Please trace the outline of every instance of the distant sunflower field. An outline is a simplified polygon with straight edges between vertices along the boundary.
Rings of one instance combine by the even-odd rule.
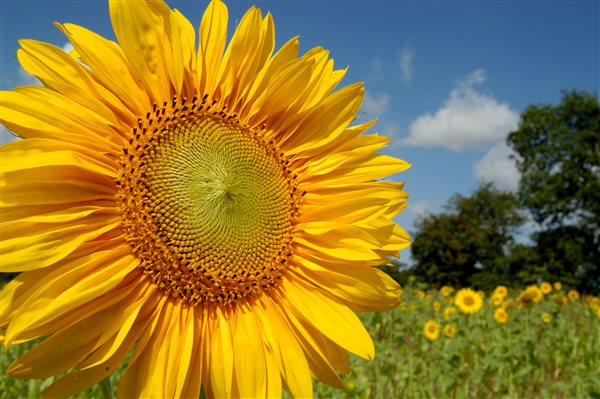
[[[360,315],[376,344],[376,359],[370,362],[351,356],[351,373],[344,378],[344,391],[316,382],[314,396],[319,398],[600,398],[600,297],[580,295],[577,291],[564,289],[559,282],[544,282],[517,290],[499,286],[490,294],[467,288],[456,290],[446,285],[437,290],[416,286],[404,287],[401,306],[392,311]],[[15,380],[6,375],[6,367],[33,344],[13,346],[1,354],[2,372],[0,379],[0,393],[7,398],[38,398],[42,389],[52,383],[52,377],[42,381]],[[122,366],[109,380],[80,394],[75,398],[99,398],[114,397],[118,379],[126,367]]]

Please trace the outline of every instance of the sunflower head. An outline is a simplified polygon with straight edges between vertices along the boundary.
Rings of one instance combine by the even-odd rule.
[[[578,301],[580,298],[579,292],[575,290],[569,290],[567,294],[568,299],[573,302]]]
[[[444,319],[450,319],[456,312],[456,308],[453,306],[448,306],[446,307],[445,307],[443,312],[444,316]]]
[[[508,290],[506,286],[502,285],[498,285],[494,290],[492,294],[492,296],[497,296],[503,298],[507,296],[508,294]]]
[[[542,282],[540,285],[540,289],[543,294],[546,295],[552,292],[552,285],[548,282]]]
[[[458,291],[455,297],[455,305],[460,309],[462,313],[467,314],[472,314],[476,313],[480,310],[483,305],[483,301],[482,296],[473,290],[469,288],[463,288]]]
[[[451,286],[445,285],[440,288],[440,293],[445,297],[447,297],[451,295],[454,290]]]
[[[455,336],[457,332],[457,327],[453,324],[447,324],[446,326],[445,324],[443,331],[445,336],[449,338],[451,338]]]
[[[542,321],[546,324],[548,324],[552,322],[552,317],[549,313],[545,312],[543,313],[542,313],[540,317],[541,317]]]
[[[495,321],[500,324],[505,324],[508,320],[509,314],[504,308],[500,307],[495,309],[494,314],[493,316]]]
[[[424,335],[428,340],[433,341],[437,340],[439,338],[441,327],[439,323],[438,323],[434,320],[428,320],[425,324],[423,328],[423,331]]]
[[[0,95],[0,122],[22,139],[1,148],[0,189],[2,272],[23,272],[4,289],[0,309],[0,336],[4,345],[47,338],[9,367],[9,375],[21,378],[57,377],[44,393],[49,397],[73,395],[106,378],[133,351],[117,392],[120,397],[198,397],[201,389],[210,397],[278,397],[284,385],[294,397],[311,397],[313,378],[343,389],[342,375],[349,374],[348,351],[368,359],[374,356],[374,344],[354,312],[391,309],[398,305],[401,288],[378,268],[410,244],[406,232],[392,220],[407,205],[403,185],[388,178],[410,166],[404,161],[377,152],[390,140],[368,131],[375,122],[355,123],[365,90],[361,83],[339,86],[346,70],[336,70],[328,51],[317,47],[301,55],[296,37],[276,49],[274,18],[254,6],[241,18],[228,42],[228,9],[221,0],[210,1],[197,29],[180,13],[160,1],[111,1],[109,7],[116,43],[75,24],[57,25],[75,47],[71,53],[41,41],[23,40],[17,56],[23,68],[43,82],[43,86],[15,88]]]

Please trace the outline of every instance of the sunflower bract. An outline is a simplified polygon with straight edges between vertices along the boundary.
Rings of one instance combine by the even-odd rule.
[[[1,147],[2,272],[22,272],[3,289],[0,310],[0,340],[4,346],[46,337],[44,341],[16,360],[7,371],[15,378],[58,377],[43,393],[49,397],[65,397],[79,392],[109,376],[127,358],[129,362],[118,388],[118,397],[199,397],[201,387],[208,397],[280,397],[284,385],[294,397],[312,397],[312,378],[343,389],[340,376],[349,373],[348,351],[369,359],[374,357],[374,344],[354,312],[392,309],[399,304],[400,286],[376,268],[410,244],[406,232],[392,220],[407,204],[402,183],[381,180],[410,166],[404,161],[377,153],[389,139],[367,132],[374,122],[353,125],[365,91],[360,83],[338,88],[343,77],[326,50],[317,47],[300,56],[297,38],[276,49],[273,18],[252,7],[239,22],[231,38],[227,40],[228,10],[222,1],[210,2],[197,30],[183,15],[159,1],[110,1],[110,16],[118,44],[75,24],[57,25],[75,47],[69,54],[50,44],[23,39],[17,56],[23,68],[44,83],[42,87],[19,87],[0,95],[0,122],[22,139]]]

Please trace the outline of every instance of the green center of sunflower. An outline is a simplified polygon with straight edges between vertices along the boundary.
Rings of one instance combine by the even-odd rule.
[[[184,302],[196,304],[207,301],[227,303],[255,294],[277,285],[290,254],[292,224],[298,209],[295,180],[282,153],[270,142],[265,142],[259,132],[242,126],[224,112],[211,112],[194,100],[189,108],[167,105],[147,115],[145,121],[140,120],[122,157],[118,199],[128,242],[141,262],[141,266],[157,285]]]

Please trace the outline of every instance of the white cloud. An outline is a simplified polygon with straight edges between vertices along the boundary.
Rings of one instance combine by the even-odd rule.
[[[490,149],[487,153],[474,167],[474,174],[480,181],[491,182],[501,189],[515,191],[517,190],[520,176],[515,164],[514,160],[509,157],[515,154],[504,141]]]
[[[370,70],[366,78],[367,81],[379,81],[383,80],[384,76],[383,75],[383,64],[381,60],[377,58],[371,62]]]
[[[504,139],[508,133],[518,128],[519,114],[506,103],[500,103],[492,97],[477,91],[476,87],[485,81],[485,73],[481,70],[477,70],[458,83],[457,87],[451,92],[443,107],[433,114],[428,113],[417,118],[410,126],[409,137],[402,140],[403,144],[426,147],[445,147],[457,151],[467,148],[484,148],[495,144]]]
[[[428,206],[427,206],[426,202],[418,202],[413,204],[409,204],[408,209],[411,213],[412,213],[418,218],[423,218],[431,214],[431,213]]]
[[[365,93],[362,105],[362,110],[366,113],[369,118],[375,117],[379,117],[387,113],[389,109],[390,101],[390,96],[386,94],[380,93],[374,96],[370,95],[369,93]]]
[[[398,137],[401,129],[399,124],[393,121],[389,121],[391,122],[386,122],[380,130],[382,134],[388,137],[395,138],[393,137]]]
[[[68,53],[72,51],[74,49],[73,45],[69,42],[66,42],[61,48],[64,52]]]
[[[17,85],[28,85],[26,86],[37,85],[37,86],[41,85],[40,81],[37,78],[26,71],[21,67],[19,67],[18,71],[17,71],[19,79]]]
[[[400,69],[402,78],[404,82],[409,83],[412,79],[413,72],[414,66],[413,68],[413,63],[415,56],[414,51],[410,48],[406,47],[403,51],[401,55],[400,54],[399,65]]]

